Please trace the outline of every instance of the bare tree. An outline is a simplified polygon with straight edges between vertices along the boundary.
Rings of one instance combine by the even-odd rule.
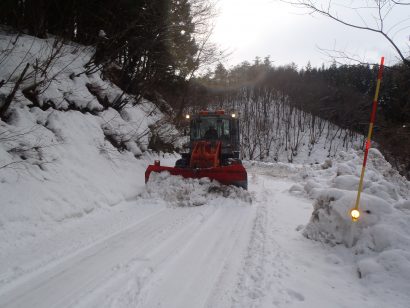
[[[406,53],[394,37],[399,33],[410,27],[410,21],[407,17],[401,20],[392,20],[392,12],[398,9],[403,10],[410,6],[410,2],[389,0],[375,0],[371,1],[365,0],[350,1],[349,6],[346,6],[346,1],[334,1],[328,0],[324,1],[316,0],[280,0],[299,8],[306,9],[309,14],[316,14],[324,16],[346,26],[357,29],[377,33],[385,39],[395,51],[401,62],[410,67],[410,61]],[[342,56],[348,58],[345,53],[336,51],[337,56]],[[354,20],[354,16],[357,16],[356,20]]]

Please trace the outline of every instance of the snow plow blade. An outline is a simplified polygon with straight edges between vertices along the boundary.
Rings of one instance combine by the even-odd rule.
[[[238,163],[225,166],[220,166],[216,167],[195,169],[189,168],[184,168],[161,166],[159,164],[149,165],[145,173],[145,183],[147,183],[149,179],[151,172],[163,172],[168,171],[172,175],[177,175],[181,176],[185,178],[192,178],[196,179],[201,178],[208,178],[212,180],[215,180],[225,185],[232,185],[243,188],[247,190],[247,173],[245,169],[242,164]]]

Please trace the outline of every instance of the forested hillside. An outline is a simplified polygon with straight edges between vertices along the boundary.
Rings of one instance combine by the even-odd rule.
[[[318,135],[323,135],[322,120],[328,120],[334,127],[325,132],[328,145],[337,135],[342,141],[343,147],[348,148],[356,138],[355,133],[366,134],[370,115],[370,108],[374,93],[377,65],[340,65],[335,62],[329,66],[313,67],[309,62],[304,68],[293,64],[278,66],[268,57],[255,59],[252,63],[246,62],[227,69],[220,61],[225,57],[210,40],[211,22],[215,12],[213,2],[207,0],[131,1],[127,0],[111,1],[79,1],[35,0],[17,1],[7,0],[0,3],[0,24],[8,31],[14,33],[14,37],[1,52],[1,64],[11,54],[21,32],[43,38],[57,37],[44,62],[30,63],[23,58],[0,83],[2,90],[0,116],[5,119],[16,93],[13,89],[23,88],[23,93],[34,105],[55,108],[60,102],[49,99],[43,103],[40,95],[47,83],[57,76],[49,73],[54,60],[61,57],[62,47],[65,42],[73,42],[87,45],[93,50],[92,55],[80,70],[76,71],[72,78],[99,72],[121,89],[122,93],[110,100],[105,99],[104,93],[97,85],[89,84],[88,89],[94,94],[105,109],[111,107],[119,111],[128,104],[137,104],[144,98],[151,100],[179,126],[184,125],[181,121],[183,113],[202,108],[217,108],[238,109],[245,124],[242,133],[243,148],[246,158],[278,160],[278,152],[285,151],[284,159],[290,161],[297,155],[301,144],[315,144]],[[385,69],[382,84],[374,138],[379,147],[393,165],[408,177],[410,170],[410,69],[406,61]],[[275,118],[284,120],[287,124],[279,126]],[[333,149],[330,144],[329,155]]]
[[[226,106],[243,110],[240,106],[244,101],[255,110],[244,109],[244,120],[256,125],[255,120],[265,122],[274,115],[276,109],[285,104],[290,110],[287,114],[289,126],[293,126],[290,115],[300,113],[295,134],[303,135],[305,129],[316,125],[324,119],[338,126],[339,132],[335,134],[345,135],[340,131],[346,129],[351,131],[350,136],[342,137],[346,140],[351,140],[355,132],[366,136],[369,123],[371,106],[375,90],[378,66],[362,65],[336,65],[335,61],[331,66],[313,67],[308,63],[305,67],[299,68],[294,64],[283,66],[274,66],[268,56],[263,59],[257,57],[252,63],[246,62],[229,69],[220,64],[212,71],[197,79],[192,87],[191,100],[188,105],[202,108],[209,104],[222,107]],[[379,147],[395,166],[409,177],[410,165],[410,69],[406,64],[398,64],[392,67],[385,67],[381,88],[374,138]],[[274,136],[275,129],[269,124],[268,140]],[[259,135],[266,135],[266,128],[259,125]]]
[[[62,41],[71,41],[95,47],[95,53],[85,66],[83,73],[87,74],[100,70],[124,91],[137,96],[137,100],[143,97],[159,102],[163,97],[175,106],[179,104],[180,98],[187,85],[187,81],[200,66],[212,60],[216,49],[208,40],[208,22],[213,13],[211,4],[206,0],[189,1],[185,0],[153,1],[144,0],[140,1],[122,0],[117,1],[37,0],[18,1],[6,0],[0,2],[0,24],[7,26],[17,33],[22,32],[41,38],[57,35]]]

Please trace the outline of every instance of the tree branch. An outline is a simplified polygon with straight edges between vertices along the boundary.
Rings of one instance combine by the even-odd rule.
[[[335,14],[330,11],[331,7],[331,1],[328,2],[328,7],[326,8],[320,7],[316,4],[310,0],[290,1],[285,0],[281,0],[281,1],[292,5],[297,7],[312,10],[311,14],[317,13],[333,20],[337,22],[346,26],[362,30],[364,30],[380,34],[385,38],[394,49],[399,56],[402,62],[406,65],[410,67],[410,60],[405,57],[402,51],[389,35],[384,31],[384,22],[387,15],[391,12],[392,8],[389,7],[388,11],[383,17],[382,11],[383,7],[387,4],[380,1],[377,2],[377,8],[376,6],[379,22],[379,29],[367,26],[363,26],[352,23],[347,21]],[[397,1],[391,1],[395,4],[400,5],[410,5],[410,3],[405,3]]]

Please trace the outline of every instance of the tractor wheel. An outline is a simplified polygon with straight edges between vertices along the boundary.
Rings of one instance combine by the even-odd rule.
[[[186,159],[181,158],[183,159],[178,159],[175,164],[175,167],[180,168],[185,168],[189,165],[188,164],[186,160]]]

